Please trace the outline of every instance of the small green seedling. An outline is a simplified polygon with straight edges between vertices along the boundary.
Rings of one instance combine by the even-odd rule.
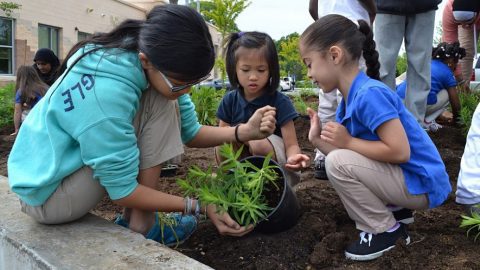
[[[248,161],[241,162],[238,160],[244,147],[235,152],[231,144],[224,144],[220,149],[220,154],[225,160],[219,164],[215,171],[211,165],[206,171],[196,166],[189,169],[186,179],[178,179],[177,182],[184,192],[186,196],[191,196],[198,197],[202,204],[215,204],[220,213],[227,212],[241,225],[255,224],[265,218],[272,209],[268,204],[263,191],[269,186],[279,190],[277,183],[278,175],[275,169],[279,167],[270,164],[272,153],[266,156],[261,168],[258,168]]]
[[[475,229],[477,229],[478,233],[477,231],[474,241],[476,241],[479,236],[480,238],[480,216],[478,213],[474,212],[472,212],[472,216],[468,216],[462,215],[462,221],[460,227],[470,227],[467,231],[467,237],[468,237],[470,232]]]

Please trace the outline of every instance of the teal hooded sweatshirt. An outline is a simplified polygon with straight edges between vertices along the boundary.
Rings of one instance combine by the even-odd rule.
[[[44,97],[32,110],[21,127],[8,160],[8,173],[11,190],[17,194],[22,201],[32,206],[42,205],[56,189],[64,178],[84,166],[90,166],[93,170],[95,180],[105,187],[111,199],[120,199],[132,193],[138,185],[137,178],[139,167],[139,151],[133,125],[133,119],[137,111],[142,93],[147,86],[147,81],[137,53],[118,49],[102,49],[86,54],[66,75],[65,73],[53,84]],[[94,48],[91,44],[77,51],[69,60],[68,66],[83,53]]]

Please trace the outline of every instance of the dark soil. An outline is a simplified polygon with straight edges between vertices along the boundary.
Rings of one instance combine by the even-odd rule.
[[[408,228],[413,242],[410,246],[398,246],[392,251],[377,260],[362,263],[345,260],[344,249],[349,242],[358,240],[358,233],[343,207],[340,200],[328,181],[314,180],[312,168],[303,172],[301,182],[295,188],[302,211],[298,224],[289,230],[278,234],[268,235],[255,232],[241,238],[220,236],[213,225],[208,221],[201,222],[197,231],[187,242],[176,249],[181,252],[216,269],[318,269],[322,268],[333,269],[337,268],[344,269],[480,269],[479,251],[480,243],[474,243],[472,238],[467,238],[465,230],[460,228],[462,207],[454,203],[454,191],[442,206],[435,209],[415,212],[415,222]],[[453,189],[455,190],[460,161],[465,143],[460,128],[445,127],[431,137],[439,150],[446,165]],[[204,168],[213,162],[213,149],[197,149],[187,148],[176,177],[184,178],[188,167],[194,164]],[[295,123],[299,142],[302,150],[313,158],[313,149],[307,139],[309,124],[308,119],[300,118]],[[14,130],[3,130],[0,139],[0,174],[6,175],[6,160],[14,139],[7,135]],[[110,220],[122,210],[106,199],[92,212]],[[159,180],[159,189],[180,195],[174,176]]]

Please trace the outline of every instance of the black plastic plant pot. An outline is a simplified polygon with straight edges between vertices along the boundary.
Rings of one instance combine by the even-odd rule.
[[[264,194],[267,199],[269,206],[273,208],[264,220],[262,220],[256,225],[255,230],[264,233],[278,233],[287,230],[295,225],[298,221],[300,214],[300,208],[295,194],[287,181],[285,173],[279,164],[275,160],[270,160],[270,164],[278,166],[276,170],[280,179],[277,183],[281,190],[277,190],[273,186],[266,192],[276,192],[281,193],[281,197],[279,194]],[[247,160],[260,169],[263,164],[265,157],[261,156],[251,156],[240,160],[245,161]]]

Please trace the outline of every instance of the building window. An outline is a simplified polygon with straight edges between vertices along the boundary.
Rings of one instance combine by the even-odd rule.
[[[52,50],[58,57],[59,53],[59,28],[39,24],[38,31],[38,48],[48,48]]]
[[[84,32],[78,31],[77,37],[78,41],[77,39],[78,42],[81,41],[85,40],[91,37],[92,35],[92,34]]]
[[[0,74],[13,74],[13,54],[14,50],[13,43],[14,45],[13,37],[14,39],[13,26],[13,20],[5,18],[0,17]]]

